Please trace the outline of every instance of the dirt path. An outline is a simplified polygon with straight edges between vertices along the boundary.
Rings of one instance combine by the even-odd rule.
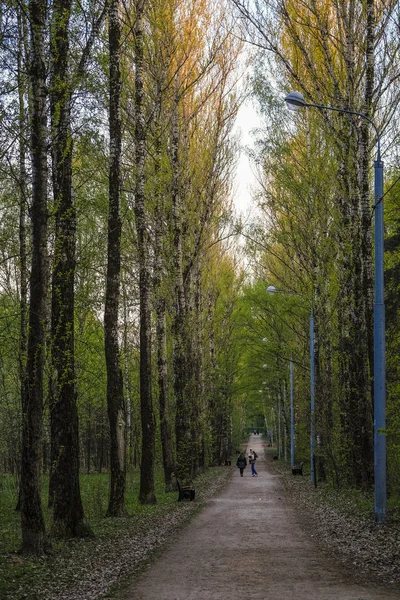
[[[283,497],[284,491],[277,475],[268,471],[260,436],[252,436],[249,444],[259,455],[256,466],[259,476],[252,477],[248,466],[242,479],[236,466],[231,482],[219,497],[214,499],[179,535],[168,550],[137,581],[120,596],[124,600],[229,600],[263,600],[274,598],[281,600],[399,600],[398,593],[353,582],[338,564],[329,556],[324,554],[313,539],[307,536],[299,524],[297,511]]]

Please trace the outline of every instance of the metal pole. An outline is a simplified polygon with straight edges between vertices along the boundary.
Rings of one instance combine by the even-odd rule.
[[[295,456],[294,433],[294,413],[293,390],[293,362],[294,361],[290,360],[290,419],[290,423],[291,427],[290,431],[291,453],[291,466],[295,465]]]
[[[315,474],[315,398],[314,394],[315,384],[315,376],[314,353],[314,318],[313,311],[311,308],[310,317],[310,372],[311,376],[310,387],[311,409],[310,436],[311,456],[310,455],[311,478],[311,483],[315,486],[316,481]]]
[[[367,115],[356,111],[305,102],[301,93],[291,93],[286,97],[287,103],[300,107],[314,107],[342,113],[356,115],[368,121],[374,128],[377,138],[377,159],[374,163],[375,203],[375,288],[374,311],[374,468],[375,490],[375,518],[378,523],[384,522],[386,515],[386,500],[387,496],[386,485],[386,370],[385,347],[385,318],[384,295],[384,240],[383,197],[384,193],[383,180],[383,165],[380,152],[380,133],[374,121]]]
[[[380,150],[378,145],[378,152],[377,159],[374,163],[375,197],[375,287],[374,314],[374,436],[375,516],[377,523],[383,523],[386,517],[386,375],[385,352],[385,318],[384,295],[384,233],[383,210],[383,163],[380,158]]]

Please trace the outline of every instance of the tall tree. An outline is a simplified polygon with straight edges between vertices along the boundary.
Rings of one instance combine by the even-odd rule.
[[[162,68],[160,77],[156,84],[156,93],[157,101],[154,128],[154,168],[155,190],[154,241],[154,277],[156,321],[157,355],[158,387],[161,438],[165,484],[166,491],[173,491],[177,483],[173,480],[174,468],[175,470],[172,440],[172,433],[170,417],[167,343],[167,295],[168,291],[166,262],[167,258],[164,251],[166,234],[165,220],[166,204],[166,195],[163,187],[162,158],[162,88],[165,81]]]
[[[43,403],[43,370],[45,350],[45,335],[47,279],[47,102],[45,46],[46,34],[47,4],[46,0],[30,0],[29,5],[29,16],[31,39],[30,82],[32,93],[31,139],[32,174],[32,205],[31,209],[32,229],[32,262],[30,280],[29,332],[28,337],[27,362],[22,411],[23,418],[22,425],[21,499],[22,551],[26,553],[41,554],[49,550],[49,544],[45,530],[45,526],[41,502],[40,483],[40,470]]]
[[[120,45],[121,31],[119,19],[119,0],[111,0],[109,10],[109,99],[110,103],[109,114],[110,155],[109,178],[108,254],[104,323],[105,335],[105,351],[107,371],[107,402],[110,427],[110,494],[107,515],[112,516],[121,516],[125,515],[126,459],[126,409],[123,390],[123,381],[120,357],[118,327],[118,319],[120,292],[121,252],[121,229],[120,206],[121,174],[121,114],[120,103],[121,89],[120,56],[121,50]]]
[[[189,418],[191,406],[187,404],[186,399],[188,376],[187,370],[189,357],[185,344],[189,339],[185,334],[186,302],[183,277],[182,222],[182,193],[181,168],[179,152],[180,142],[179,119],[179,94],[177,89],[174,98],[171,133],[172,199],[173,245],[175,283],[175,310],[173,327],[174,343],[173,359],[174,363],[174,390],[176,405],[175,432],[176,440],[176,459],[178,475],[183,479],[188,479],[190,475],[191,455],[191,435]]]
[[[313,0],[307,4],[278,1],[271,3],[262,1],[257,6],[257,15],[248,0],[233,0],[250,28],[259,36],[257,41],[268,51],[273,53],[282,73],[282,87],[294,86],[302,91],[311,102],[365,113],[373,120],[377,115],[377,107],[384,89],[390,99],[382,113],[381,128],[393,114],[398,104],[399,69],[398,57],[399,43],[392,29],[388,25],[396,5],[392,0],[380,6],[373,2],[328,3],[323,0]],[[345,468],[348,479],[353,483],[367,487],[372,484],[372,404],[370,374],[372,355],[372,293],[371,202],[368,166],[371,160],[371,146],[366,124],[356,116],[347,116],[321,111],[321,125],[330,136],[327,140],[337,163],[337,183],[335,203],[339,208],[340,226],[337,233],[337,252],[336,273],[341,291],[338,301],[339,360],[342,410],[342,435],[346,439]],[[320,263],[313,266],[314,273],[318,271]],[[276,28],[277,18],[281,26]]]
[[[20,336],[19,363],[21,394],[21,402],[23,402],[26,365],[27,340],[28,278],[27,255],[27,223],[28,181],[26,167],[27,146],[26,142],[27,124],[27,110],[26,101],[28,88],[24,73],[27,61],[25,49],[27,41],[27,24],[26,15],[20,9],[17,16],[18,25],[17,78],[18,82],[19,130],[19,192],[20,198],[19,221],[19,244],[20,266],[19,270],[20,282]],[[20,489],[17,505],[17,511],[21,508]]]
[[[76,214],[72,191],[71,87],[69,61],[69,29],[72,5],[72,0],[54,0],[50,42],[51,46],[52,71],[50,93],[52,137],[52,172],[56,223],[52,283],[51,353],[52,365],[52,378],[50,396],[51,452],[51,479],[50,490],[53,506],[53,533],[60,537],[70,537],[92,535],[91,529],[86,521],[80,494],[79,471],[79,436],[75,364],[74,319],[75,294],[74,287],[76,260]]]
[[[151,271],[149,257],[149,236],[145,200],[145,193],[146,131],[144,97],[144,17],[147,0],[136,0],[135,5],[135,144],[136,170],[135,203],[134,208],[137,238],[139,269],[140,321],[140,392],[142,435],[142,448],[140,490],[139,499],[142,504],[154,504],[156,500],[154,485],[155,446],[155,418],[152,399],[151,340]]]

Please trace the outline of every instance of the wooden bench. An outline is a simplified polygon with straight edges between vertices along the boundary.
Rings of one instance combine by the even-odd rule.
[[[292,474],[295,475],[303,475],[303,468],[304,462],[302,461],[296,465],[292,465]]]
[[[192,483],[190,482],[183,484],[177,478],[177,483],[179,496],[178,497],[178,501],[181,501],[185,499],[190,499],[188,500],[193,501],[195,498],[195,489]]]

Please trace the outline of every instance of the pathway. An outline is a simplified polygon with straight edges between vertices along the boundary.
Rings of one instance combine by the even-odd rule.
[[[399,600],[398,593],[355,583],[331,557],[323,553],[314,540],[299,527],[298,513],[284,498],[284,491],[277,474],[268,471],[260,436],[251,436],[249,444],[259,455],[256,466],[259,476],[252,477],[248,466],[242,479],[236,466],[232,480],[222,493],[210,502],[206,508],[185,527],[173,543],[138,580],[121,595],[122,600],[268,600],[273,598],[279,600]]]

